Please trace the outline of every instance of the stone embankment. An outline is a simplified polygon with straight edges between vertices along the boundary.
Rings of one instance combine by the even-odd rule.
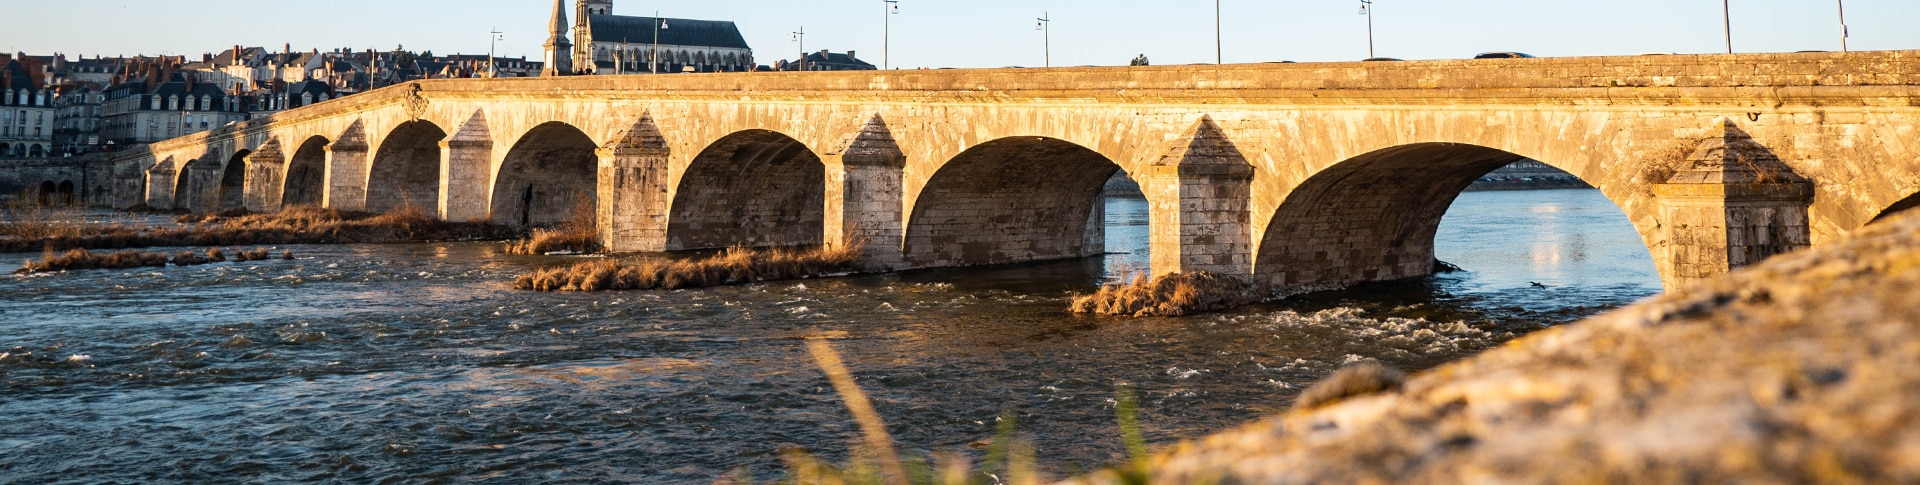
[[[1696,284],[1606,315],[1538,333],[1473,358],[1405,379],[1377,367],[1342,370],[1309,392],[1293,412],[1162,451],[1151,463],[1151,483],[1920,483],[1920,302],[1920,214],[1910,214],[1864,228],[1843,241],[1777,257],[1728,277]],[[1094,475],[1078,483],[1119,483],[1119,477]]]

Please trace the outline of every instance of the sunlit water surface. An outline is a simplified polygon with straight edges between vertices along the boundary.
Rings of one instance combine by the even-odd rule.
[[[1226,429],[1286,408],[1300,390],[1344,363],[1370,358],[1412,371],[1459,359],[1525,333],[1634,301],[1660,291],[1646,249],[1620,212],[1595,190],[1464,193],[1439,234],[1440,257],[1470,272],[1323,294],[1217,315],[1172,319],[1089,318],[1064,314],[1067,295],[1144,263],[1146,208],[1142,200],[1109,200],[1109,258],[1004,268],[948,270],[670,292],[535,295],[507,288],[514,275],[561,258],[505,256],[486,243],[292,247],[301,260],[0,277],[0,482],[419,481],[536,483],[597,481],[702,482],[743,468],[764,480],[780,476],[779,451],[793,445],[844,460],[856,426],[802,346],[805,336],[831,336],[903,445],[916,452],[964,450],[977,455],[1003,413],[1012,412],[1052,473],[1063,474],[1109,464],[1124,453],[1113,417],[1116,382],[1140,387],[1146,436],[1158,444]],[[0,271],[31,255],[2,255]]]

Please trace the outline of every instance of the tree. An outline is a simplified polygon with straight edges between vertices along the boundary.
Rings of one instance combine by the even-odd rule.
[[[1149,66],[1150,64],[1148,58],[1143,54],[1141,54],[1131,60],[1130,66]]]

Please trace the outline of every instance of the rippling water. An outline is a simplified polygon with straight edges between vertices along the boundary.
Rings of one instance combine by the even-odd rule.
[[[1155,443],[1195,437],[1282,410],[1301,389],[1344,363],[1369,358],[1414,371],[1461,358],[1530,331],[1592,314],[1660,291],[1647,252],[1622,215],[1596,191],[1465,193],[1442,228],[1440,257],[1470,272],[1317,295],[1225,314],[1181,319],[1106,319],[1064,315],[1065,296],[1144,261],[1146,205],[1138,200],[1109,200],[1110,248],[1123,252],[1103,259],[984,269],[946,270],[689,291],[537,295],[509,290],[511,277],[559,258],[506,256],[484,243],[292,247],[301,260],[0,278],[0,478],[0,482],[298,481],[703,482],[738,468],[775,479],[782,447],[799,445],[841,460],[856,430],[844,407],[804,350],[803,336],[830,335],[902,444],[914,450],[962,450],[993,435],[996,417],[1011,410],[1054,474],[1097,467],[1124,454],[1113,419],[1113,386],[1122,381],[1140,387],[1145,433]],[[0,269],[11,270],[22,255],[0,255]]]

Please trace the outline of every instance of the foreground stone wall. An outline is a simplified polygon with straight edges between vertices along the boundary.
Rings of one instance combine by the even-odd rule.
[[[113,164],[105,157],[98,154],[82,157],[0,160],[0,202],[17,200],[37,203],[43,201],[56,204],[75,204],[102,206],[111,204],[114,193]]]
[[[1328,380],[1347,390],[1388,388],[1276,417],[1168,449],[1152,460],[1152,483],[1914,483],[1920,480],[1920,303],[1920,214],[1907,214],[1870,227],[1839,242],[1779,257],[1727,277],[1677,289],[1666,295],[1589,320],[1537,333],[1479,356],[1418,375],[1401,385],[1379,376],[1346,371]],[[1075,483],[1122,483],[1113,476],[1093,476]],[[1306,394],[1324,396],[1337,385],[1324,383]]]

